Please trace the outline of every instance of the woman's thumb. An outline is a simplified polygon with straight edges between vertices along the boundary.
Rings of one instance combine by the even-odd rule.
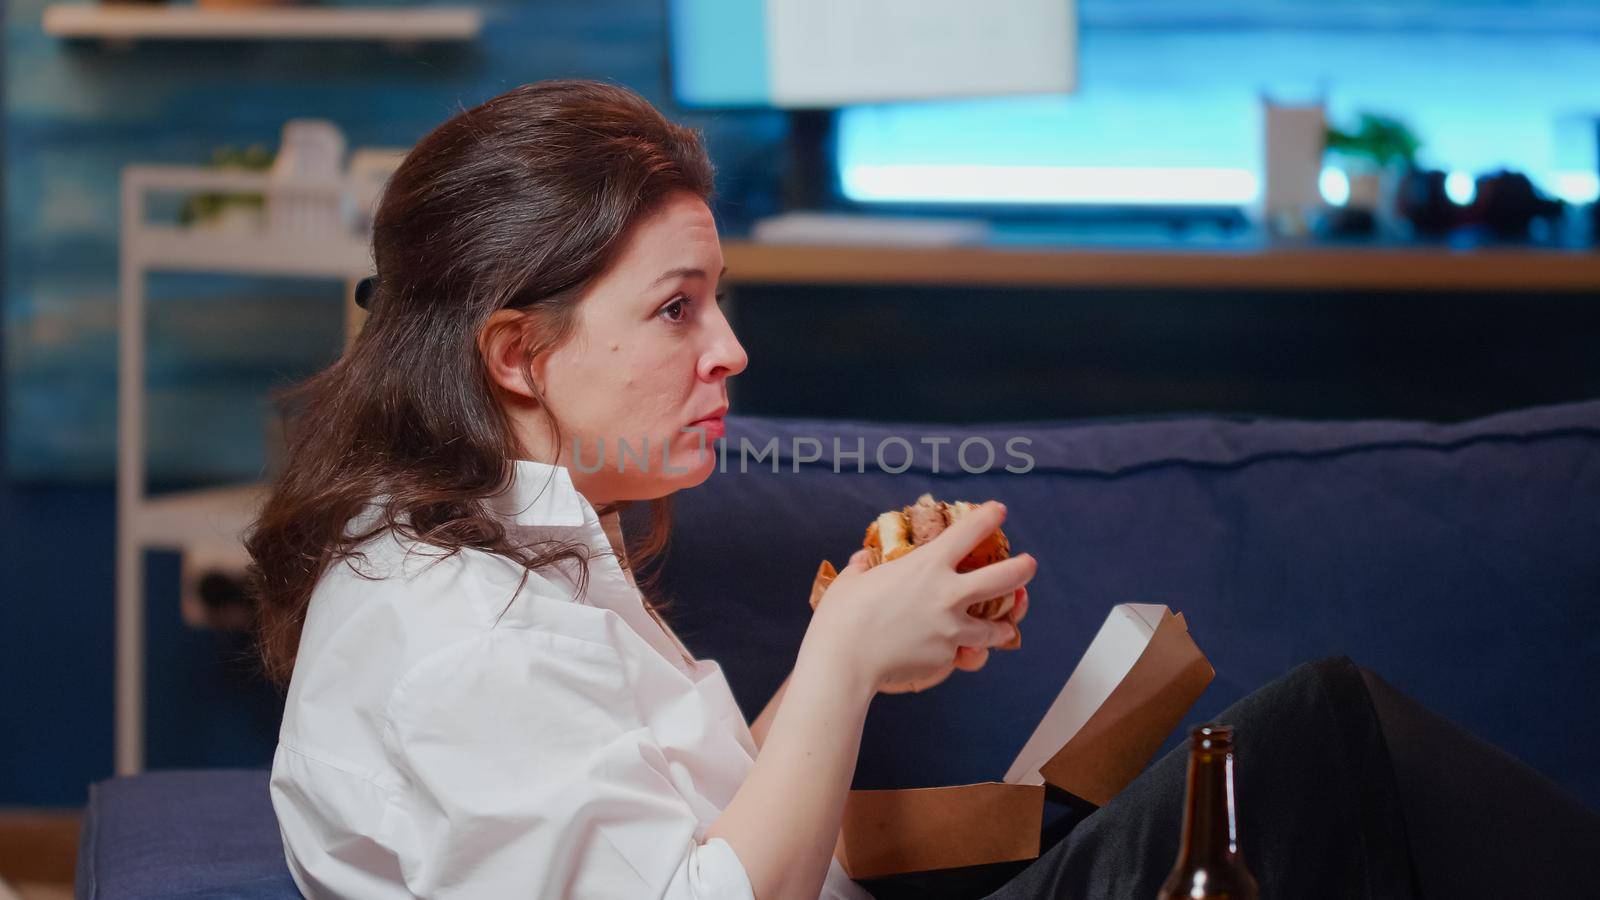
[[[845,568],[846,571],[864,571],[870,567],[870,551],[865,548],[860,548],[850,558]]]

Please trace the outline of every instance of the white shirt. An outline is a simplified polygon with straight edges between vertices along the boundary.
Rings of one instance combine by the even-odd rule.
[[[333,564],[318,581],[307,612],[271,777],[271,793],[293,878],[308,898],[462,897],[752,898],[749,878],[729,843],[704,836],[751,769],[758,748],[716,661],[686,661],[688,652],[645,611],[637,586],[612,554],[615,514],[601,521],[563,467],[518,460],[512,487],[492,502],[514,535],[529,540],[577,540],[591,549],[587,593],[579,600],[571,567],[528,574],[505,557],[471,549],[441,560],[441,551],[385,531],[362,546],[367,560]],[[833,861],[820,897],[859,900],[871,897]],[[378,508],[370,504],[350,527],[370,526]]]

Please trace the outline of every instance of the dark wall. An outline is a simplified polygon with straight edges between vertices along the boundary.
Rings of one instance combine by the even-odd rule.
[[[1556,294],[1099,290],[975,290],[963,288],[835,288],[752,286],[739,289],[732,309],[736,328],[750,356],[750,366],[736,381],[735,407],[746,414],[849,417],[938,422],[1050,419],[1204,411],[1318,418],[1415,418],[1456,421],[1510,408],[1600,397],[1600,293]]]
[[[0,564],[0,682],[6,686],[0,705],[0,805],[75,805],[83,802],[87,782],[111,775],[113,738],[114,546],[115,494],[113,486],[29,485],[0,481]],[[276,692],[257,677],[240,634],[189,630],[178,620],[176,555],[160,553],[147,555],[149,728],[148,763],[153,767],[266,765],[270,760],[281,705]]]

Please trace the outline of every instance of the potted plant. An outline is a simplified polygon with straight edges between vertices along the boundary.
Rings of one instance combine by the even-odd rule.
[[[1357,125],[1350,132],[1330,125],[1325,132],[1326,151],[1337,159],[1347,178],[1350,189],[1346,209],[1371,213],[1382,230],[1393,232],[1398,225],[1397,199],[1399,186],[1406,173],[1415,168],[1417,152],[1422,143],[1405,124],[1396,118],[1368,112],[1359,113]]]
[[[226,193],[208,192],[189,196],[179,211],[179,223],[187,227],[216,229],[231,231],[259,231],[264,225],[265,198],[262,193]],[[276,156],[262,144],[253,144],[240,150],[232,146],[217,147],[213,152],[209,167],[240,169],[250,171],[268,171]]]

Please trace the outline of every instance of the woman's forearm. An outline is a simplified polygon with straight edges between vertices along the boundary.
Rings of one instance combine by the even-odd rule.
[[[787,676],[751,726],[751,732],[759,754],[760,749],[771,726],[772,721],[781,705],[787,689],[791,675]],[[835,858],[843,859],[837,848],[836,842]]]
[[[832,656],[826,644],[813,641],[808,633],[793,672],[768,707],[777,709],[765,731],[758,760],[731,802],[706,833],[724,839],[739,856],[758,898],[817,898],[837,842],[844,804],[853,777],[866,713],[876,687],[848,660]]]
[[[750,727],[751,733],[755,744],[758,750],[762,747],[773,720],[781,704],[792,674],[786,678]]]

